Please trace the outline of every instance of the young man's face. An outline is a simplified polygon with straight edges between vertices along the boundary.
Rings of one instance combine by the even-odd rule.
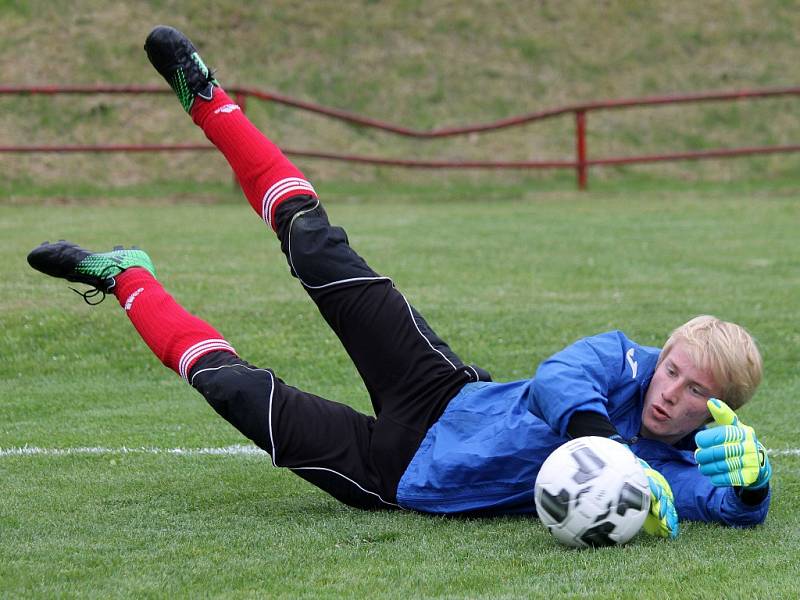
[[[685,341],[678,340],[656,370],[645,396],[642,418],[642,436],[671,444],[677,442],[687,434],[704,424],[710,415],[706,405],[709,397],[719,397],[719,386],[711,373],[695,367],[685,348]]]

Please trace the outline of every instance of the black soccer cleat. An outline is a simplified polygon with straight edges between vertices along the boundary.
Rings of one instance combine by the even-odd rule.
[[[144,48],[151,63],[173,89],[186,112],[190,112],[196,97],[211,101],[213,95],[213,88],[219,85],[212,72],[208,69],[191,41],[181,32],[174,28],[166,26],[157,26],[150,33],[145,41]]]
[[[51,276],[89,285],[92,289],[86,292],[81,292],[72,288],[90,304],[96,304],[102,301],[107,293],[111,292],[116,284],[115,276],[130,267],[143,267],[155,277],[155,268],[149,256],[143,251],[135,247],[127,249],[117,245],[110,253],[94,253],[70,242],[61,240],[55,243],[45,242],[30,252],[27,258],[30,265],[37,270]],[[103,295],[97,302],[90,301],[99,294]]]

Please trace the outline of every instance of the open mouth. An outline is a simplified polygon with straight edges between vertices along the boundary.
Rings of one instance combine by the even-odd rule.
[[[664,409],[659,406],[654,404],[651,408],[652,413],[656,420],[660,421],[664,421],[669,420],[670,416]]]

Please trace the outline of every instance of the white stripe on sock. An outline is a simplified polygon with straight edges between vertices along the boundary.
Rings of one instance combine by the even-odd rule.
[[[317,195],[312,185],[305,179],[294,177],[282,179],[271,186],[265,194],[262,203],[262,217],[264,221],[272,227],[271,216],[272,212],[272,208],[276,201],[290,194],[295,193],[300,194],[309,193],[315,197]]]
[[[185,351],[182,355],[179,361],[178,368],[179,375],[188,382],[188,369],[198,357],[209,352],[219,350],[224,350],[236,354],[236,352],[230,344],[225,339],[210,339],[196,343]]]

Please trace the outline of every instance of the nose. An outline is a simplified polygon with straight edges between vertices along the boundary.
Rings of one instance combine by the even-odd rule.
[[[675,404],[679,398],[679,394],[681,386],[682,385],[680,381],[672,381],[667,384],[663,390],[661,395],[663,400],[671,404]]]

